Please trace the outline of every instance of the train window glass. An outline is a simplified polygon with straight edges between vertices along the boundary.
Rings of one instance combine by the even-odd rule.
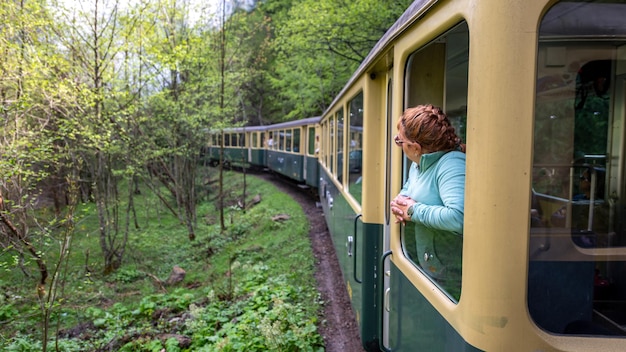
[[[293,130],[293,138],[292,151],[298,153],[300,152],[300,132],[301,134],[300,128],[297,128]]]
[[[362,199],[362,151],[363,117],[363,95],[362,92],[349,102],[348,120],[350,131],[348,168],[349,178],[348,192],[361,204]]]
[[[336,172],[335,176],[341,183],[343,178],[343,162],[344,156],[343,158],[344,150],[344,130],[343,132],[344,124],[344,112],[342,107],[336,114],[336,133],[337,139],[336,144],[337,166]]]
[[[307,151],[309,155],[313,155],[317,154],[318,149],[316,145],[318,143],[316,135],[316,132],[314,127],[310,127],[308,130],[308,151]]]
[[[285,149],[285,130],[280,130],[279,133],[279,145],[278,149],[282,151],[286,150]]]
[[[334,116],[331,116],[329,120],[329,137],[328,144],[329,142],[328,157],[328,161],[331,175],[332,174],[334,174],[334,156],[336,152],[335,145],[335,128],[336,128],[335,124],[335,120]]]
[[[626,21],[626,4],[622,1],[581,1],[559,2],[545,14],[540,26],[537,61],[536,93],[531,201],[528,213],[530,233],[528,280],[528,309],[535,323],[546,331],[559,334],[592,336],[597,335],[626,336],[626,204],[625,152],[626,106]]]
[[[407,60],[405,72],[405,108],[421,104],[431,104],[443,107],[460,137],[465,138],[460,131],[465,124],[468,88],[469,32],[467,24],[463,22],[428,45],[411,54]],[[450,297],[454,302],[459,300],[461,292],[462,260],[462,234],[445,230],[434,229],[410,221],[401,231],[404,254],[415,263],[416,267]],[[403,183],[406,181],[412,162],[405,156],[403,164]]]
[[[252,147],[254,148],[258,148],[258,134],[257,132],[253,132],[251,133],[252,141]]]
[[[292,151],[292,138],[293,134],[291,129],[289,129],[285,131],[285,150],[288,151]]]
[[[224,146],[226,147],[230,147],[231,145],[231,143],[230,134],[226,133],[224,133]]]
[[[244,147],[246,146],[246,140],[245,135],[244,133],[240,133],[238,134],[237,135],[238,139],[237,146]]]
[[[262,148],[265,144],[265,134],[264,132],[260,132],[260,135],[259,148]]]
[[[321,146],[320,151],[321,155],[320,156],[321,164],[327,167],[328,167],[327,158],[328,150],[329,150],[327,145],[328,125],[328,120],[324,120],[321,125],[321,139],[320,144]]]

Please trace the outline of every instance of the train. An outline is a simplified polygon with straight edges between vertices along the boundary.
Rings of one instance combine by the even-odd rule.
[[[211,160],[248,163],[267,168],[317,190],[359,327],[362,346],[368,351],[626,351],[626,93],[626,2],[607,0],[416,0],[383,36],[321,116],[272,125],[243,127],[214,131],[209,141]],[[407,179],[410,162],[394,144],[397,122],[405,108],[426,103],[442,107],[467,146],[464,221],[463,234],[454,240],[434,238],[427,249],[415,243],[419,236],[411,225],[396,224],[389,205]],[[432,275],[432,267],[460,267],[460,280],[444,285]],[[440,261],[440,257],[452,258],[453,264]]]

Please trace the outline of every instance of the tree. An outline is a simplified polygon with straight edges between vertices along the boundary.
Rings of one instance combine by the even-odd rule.
[[[85,170],[77,170],[92,186],[91,190],[96,204],[100,226],[100,245],[104,260],[104,272],[109,273],[119,268],[122,262],[128,239],[128,225],[130,208],[125,209],[127,215],[124,221],[119,190],[119,182],[129,169],[127,165],[134,165],[128,160],[130,148],[129,119],[135,106],[136,95],[129,91],[130,85],[124,81],[124,64],[130,62],[124,59],[129,55],[123,38],[127,38],[135,20],[127,20],[128,26],[122,26],[121,19],[122,15],[118,0],[94,0],[90,3],[81,3],[80,7],[68,9],[58,8],[67,25],[61,25],[54,31],[68,54],[70,62],[74,69],[74,79],[89,90],[91,99],[87,101],[82,110],[68,114],[66,125],[76,138],[73,148],[84,163]]]
[[[272,83],[279,92],[278,96],[286,105],[286,119],[300,118],[318,115],[326,109],[328,104],[339,92],[352,74],[380,38],[412,1],[407,0],[396,2],[373,0],[341,1],[331,0],[304,0],[290,7],[289,14],[281,23],[275,24],[277,36],[273,47],[277,54],[275,71],[272,75]]]
[[[34,262],[39,273],[36,288],[43,320],[42,329],[43,350],[46,350],[50,316],[62,292],[65,270],[64,264],[71,250],[71,241],[74,231],[74,208],[77,192],[75,187],[76,179],[69,170],[75,161],[75,155],[67,146],[73,135],[64,122],[68,112],[80,106],[89,95],[73,80],[67,79],[72,69],[64,59],[49,29],[55,27],[50,14],[42,1],[21,1],[0,2],[0,63],[0,69],[3,79],[0,83],[0,111],[3,123],[0,128],[0,245],[3,251],[13,251],[20,260],[20,268],[27,277],[31,277],[29,266]],[[54,213],[45,212],[50,194],[53,194]],[[70,205],[61,213],[61,205]]]

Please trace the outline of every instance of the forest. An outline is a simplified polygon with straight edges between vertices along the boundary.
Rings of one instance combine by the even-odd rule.
[[[40,341],[49,341],[52,321],[73,299],[62,292],[72,271],[67,269],[79,251],[87,274],[102,277],[131,277],[138,272],[127,269],[133,252],[129,247],[145,224],[161,223],[167,216],[175,220],[178,235],[190,243],[203,240],[197,228],[206,222],[207,185],[215,179],[202,165],[201,152],[209,129],[273,123],[321,115],[377,41],[409,5],[410,1],[362,0],[279,0],[249,1],[140,0],[9,0],[0,2],[0,272],[0,290],[0,345],[15,338],[3,328],[19,317],[37,317]],[[225,192],[220,171],[217,214],[207,222],[218,224],[221,236],[234,236],[224,219]],[[37,297],[27,314],[11,303],[10,293],[23,286],[19,294]],[[88,248],[74,249],[77,237],[89,242]],[[151,199],[149,203],[138,204],[140,196]]]

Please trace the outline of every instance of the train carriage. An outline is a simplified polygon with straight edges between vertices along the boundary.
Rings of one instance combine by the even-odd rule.
[[[312,117],[304,119],[270,125],[266,127],[267,138],[266,140],[267,160],[266,162],[268,169],[288,177],[298,182],[301,182],[317,188],[318,180],[317,145],[316,147],[317,134],[316,130],[321,117]]]
[[[625,1],[485,0],[416,0],[381,39],[320,120],[319,195],[360,328],[364,348],[369,351],[621,351],[626,350],[626,182],[626,5]],[[413,226],[394,224],[388,205],[407,178],[410,162],[393,143],[397,120],[405,108],[425,103],[442,106],[467,144],[464,227],[462,236],[434,239],[429,249],[415,244],[419,237]],[[353,142],[353,131],[360,131],[360,140]],[[445,279],[433,273],[454,272]]]
[[[239,127],[227,128],[220,130],[213,130],[209,132],[207,149],[205,159],[206,157],[211,165],[217,166],[221,159],[224,164],[229,165],[235,164],[244,166],[263,167],[266,165],[266,155],[265,144],[266,128],[263,126],[252,126],[248,127]]]

